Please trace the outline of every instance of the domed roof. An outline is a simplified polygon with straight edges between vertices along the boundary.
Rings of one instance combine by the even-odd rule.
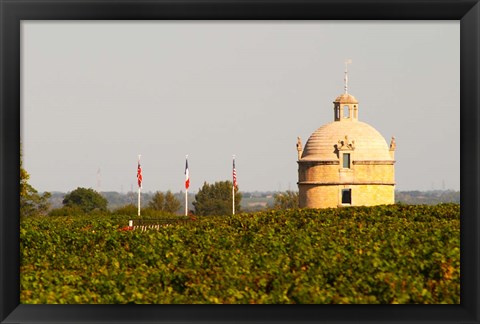
[[[301,160],[313,161],[338,160],[336,145],[338,146],[340,141],[345,141],[345,137],[348,137],[347,142],[353,143],[354,149],[354,160],[392,160],[389,152],[389,148],[383,136],[374,128],[366,123],[358,121],[335,121],[324,125],[317,129],[309,138],[304,148]]]
[[[338,102],[341,103],[345,103],[358,104],[358,102],[356,98],[350,94],[346,93],[343,94],[339,96],[335,99],[334,103]]]

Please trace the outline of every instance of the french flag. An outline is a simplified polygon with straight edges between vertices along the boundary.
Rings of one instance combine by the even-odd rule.
[[[190,184],[189,174],[188,165],[188,159],[186,159],[185,174],[185,188],[188,189]]]

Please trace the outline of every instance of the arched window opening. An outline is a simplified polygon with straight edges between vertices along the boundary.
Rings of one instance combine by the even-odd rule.
[[[350,113],[349,111],[349,107],[350,106],[346,105],[342,108],[344,108],[344,118],[349,118],[350,116],[349,117]]]

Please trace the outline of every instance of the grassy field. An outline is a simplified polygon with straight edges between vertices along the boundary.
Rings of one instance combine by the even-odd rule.
[[[415,206],[401,205],[315,210],[310,209],[261,212],[231,216],[199,217],[195,220],[161,227],[159,230],[137,231],[121,231],[128,223],[129,216],[109,216],[45,217],[21,219],[21,303],[158,303],[345,303],[460,303],[460,207],[456,204],[442,204],[434,206]]]

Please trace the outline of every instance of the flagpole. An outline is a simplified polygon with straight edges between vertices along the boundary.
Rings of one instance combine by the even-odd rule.
[[[232,215],[235,215],[235,179],[233,179],[232,184]],[[231,171],[235,172],[235,155],[233,155],[233,170]],[[233,177],[233,172],[232,175]]]
[[[140,199],[141,195],[141,189],[139,186],[138,191],[138,216],[140,216],[140,205],[141,199],[140,201],[141,197]]]
[[[137,183],[139,184],[138,191],[138,216],[140,216],[141,204],[141,182]],[[138,166],[140,166],[140,159],[141,155],[139,153],[138,158]]]
[[[188,188],[189,184],[187,184],[187,180],[189,183],[189,179],[188,162],[188,155],[186,155],[186,160],[185,177],[185,186],[186,190],[185,195],[185,216],[188,216]]]

